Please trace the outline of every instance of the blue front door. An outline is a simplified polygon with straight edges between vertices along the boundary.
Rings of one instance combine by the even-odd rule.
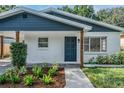
[[[76,61],[77,57],[77,52],[76,54],[77,46],[77,38],[75,37],[65,37],[65,61]]]

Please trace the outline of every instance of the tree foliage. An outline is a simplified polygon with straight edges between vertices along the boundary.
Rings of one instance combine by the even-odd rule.
[[[0,5],[0,13],[6,11],[7,11],[14,8],[16,5]]]
[[[113,8],[109,9],[110,8],[106,9],[105,9],[98,11],[96,15],[97,15],[99,21],[101,21],[111,24],[119,26],[124,27],[124,8],[122,7],[115,7],[117,8]]]
[[[64,6],[60,8],[57,9],[62,10],[70,13],[77,14],[78,15],[87,17],[92,18],[94,17],[94,9],[92,5],[76,5],[72,7],[70,6]]]
[[[76,14],[82,16],[94,19],[99,21],[103,21],[103,22],[119,26],[124,27],[124,8],[122,7],[117,7],[104,9],[100,10],[96,13],[95,14],[94,7],[91,5],[74,5],[76,6],[71,7],[73,6],[64,6],[60,8],[57,9],[65,11],[67,12]]]

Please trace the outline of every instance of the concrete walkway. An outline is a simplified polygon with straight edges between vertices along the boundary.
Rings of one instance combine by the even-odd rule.
[[[10,68],[11,66],[11,64],[9,63],[0,63],[0,75],[4,73],[6,69]]]
[[[1,67],[0,65],[0,75],[2,75],[5,71],[5,70],[9,68],[10,66]]]
[[[65,68],[65,72],[66,84],[65,88],[94,88],[90,81],[89,80],[83,72],[82,72],[80,68]]]

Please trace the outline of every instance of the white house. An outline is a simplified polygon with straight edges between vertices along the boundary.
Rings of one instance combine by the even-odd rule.
[[[89,58],[95,57],[99,55],[108,55],[116,53],[120,51],[120,35],[124,30],[123,28],[108,24],[84,17],[83,17],[73,14],[61,11],[62,10],[52,9],[47,9],[42,11],[38,11],[30,9],[23,7],[18,7],[14,9],[0,14],[0,31],[15,31],[16,33],[16,41],[19,42],[20,33],[23,34],[23,39],[26,44],[27,44],[28,48],[27,62],[30,63],[43,63],[45,62],[50,63],[54,63],[75,64],[83,64],[83,62],[88,62]]]

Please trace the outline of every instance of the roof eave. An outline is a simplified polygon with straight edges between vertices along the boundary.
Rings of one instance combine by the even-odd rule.
[[[102,22],[101,22],[88,18],[77,15],[73,14],[63,11],[52,8],[51,9],[47,9],[40,11],[43,12],[48,12],[52,11],[60,14],[74,18],[80,20],[85,21],[98,25],[102,26],[115,30],[119,31],[124,32],[124,28],[116,26]]]
[[[48,14],[41,12],[43,13],[39,13],[38,11],[31,9],[23,7],[19,7],[17,8],[16,8],[10,11],[0,14],[0,19],[6,18],[7,17],[12,16],[19,13],[23,12],[27,12],[35,15],[49,19],[63,23],[69,25],[82,29],[92,30],[91,29],[93,28],[91,26],[85,25],[80,23],[65,19],[58,17]]]

